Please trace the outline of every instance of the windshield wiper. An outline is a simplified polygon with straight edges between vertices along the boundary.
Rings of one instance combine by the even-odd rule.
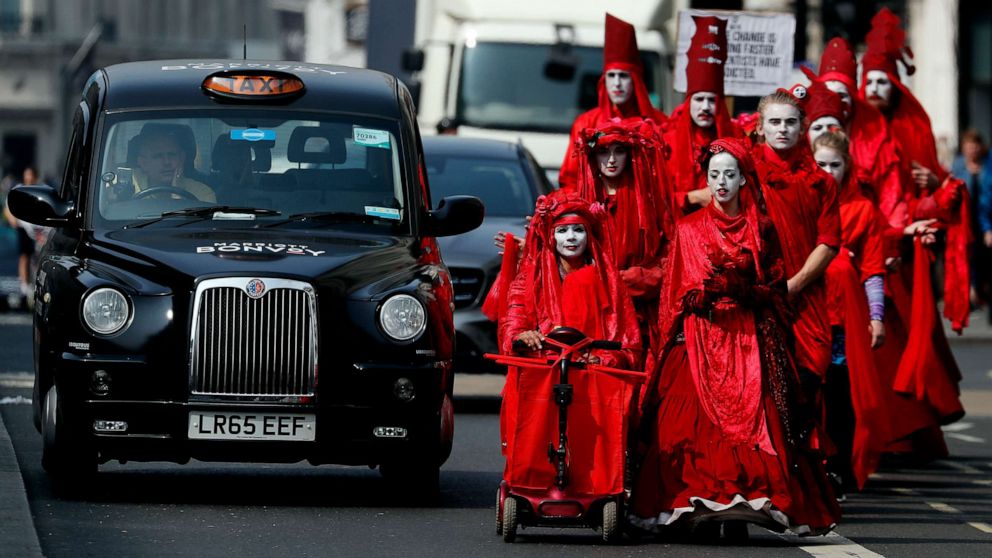
[[[267,224],[266,227],[272,227],[281,225],[292,222],[307,221],[338,222],[354,222],[368,224],[377,224],[382,222],[399,223],[399,220],[391,219],[372,215],[368,215],[351,212],[333,211],[324,211],[320,212],[308,212],[289,215],[286,219]]]
[[[140,228],[163,220],[169,217],[209,217],[219,212],[248,214],[266,216],[277,216],[282,214],[279,211],[266,208],[258,208],[242,206],[220,205],[215,205],[211,206],[201,206],[163,212],[158,217],[145,221],[125,225],[123,229],[136,228]]]

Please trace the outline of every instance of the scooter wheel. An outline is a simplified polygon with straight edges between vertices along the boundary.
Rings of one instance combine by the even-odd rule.
[[[503,532],[503,507],[502,492],[501,488],[497,488],[496,495],[496,534],[502,536]]]
[[[504,542],[511,543],[515,541],[518,523],[517,512],[517,503],[514,497],[507,497],[503,503],[503,516],[502,535]]]
[[[612,544],[619,542],[622,534],[622,530],[619,523],[618,505],[616,501],[612,500],[604,504],[602,512],[602,535],[605,542]]]

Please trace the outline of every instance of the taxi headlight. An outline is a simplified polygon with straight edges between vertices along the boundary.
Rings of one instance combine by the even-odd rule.
[[[82,316],[85,323],[93,332],[103,335],[113,334],[121,330],[128,322],[131,310],[126,297],[118,290],[111,288],[99,288],[86,295],[82,303]]]
[[[388,336],[397,341],[410,341],[422,334],[426,326],[426,312],[422,303],[412,296],[404,294],[400,294],[388,298],[382,305],[379,312],[379,323],[383,330]]]

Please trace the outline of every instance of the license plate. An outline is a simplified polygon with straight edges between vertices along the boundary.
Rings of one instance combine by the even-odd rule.
[[[188,439],[240,440],[295,441],[315,441],[315,414],[230,413],[191,411],[189,414]]]

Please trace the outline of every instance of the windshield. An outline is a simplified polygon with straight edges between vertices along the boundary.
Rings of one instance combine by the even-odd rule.
[[[353,115],[317,115],[273,109],[261,110],[224,109],[117,113],[107,117],[94,197],[94,221],[109,227],[135,226],[150,221],[172,223],[190,219],[263,220],[322,226],[342,222],[395,229],[408,223],[400,162],[396,122]],[[327,214],[315,221],[314,215]]]
[[[572,47],[570,51],[578,63],[573,76],[569,80],[552,79],[546,76],[545,67],[551,53],[550,45],[510,43],[481,42],[472,47],[466,47],[463,52],[457,108],[457,121],[465,125],[489,128],[516,129],[563,133],[568,133],[576,117],[597,105],[597,84],[602,72],[603,58],[602,47]],[[660,56],[656,53],[642,51],[647,89],[655,107],[660,105],[654,73],[660,68]]]
[[[460,195],[476,196],[481,199],[485,207],[486,216],[513,217],[521,218],[532,213],[535,202],[533,191],[526,179],[521,163],[517,160],[512,160],[438,155],[427,152],[425,156],[430,187],[433,199],[440,199],[447,196]]]

